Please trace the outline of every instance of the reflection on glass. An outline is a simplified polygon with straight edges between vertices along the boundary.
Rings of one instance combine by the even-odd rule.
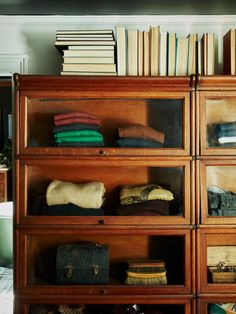
[[[236,147],[236,103],[235,99],[208,99],[206,102],[206,115],[207,137],[207,141],[208,147],[231,148]]]
[[[207,186],[208,208],[208,214],[211,216],[236,216],[236,194],[235,183],[236,167],[232,165],[233,166],[207,166]]]
[[[183,148],[183,104],[182,100],[170,99],[42,99],[28,99],[27,108],[28,123],[27,128],[27,145],[30,147],[51,147],[55,146],[66,147],[97,147],[101,146],[112,147],[157,148]],[[43,130],[38,128],[38,125],[43,125]]]

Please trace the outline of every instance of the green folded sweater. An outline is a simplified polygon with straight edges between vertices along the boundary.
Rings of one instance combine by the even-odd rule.
[[[80,142],[78,143],[87,142],[99,143],[103,142],[103,137],[89,136],[73,136],[69,137],[70,136],[66,137],[60,138],[55,139],[56,143],[64,143],[71,142],[69,143]]]
[[[88,137],[102,137],[102,134],[100,132],[93,130],[72,130],[68,131],[64,131],[55,133],[54,136],[56,138],[73,137],[85,136]]]

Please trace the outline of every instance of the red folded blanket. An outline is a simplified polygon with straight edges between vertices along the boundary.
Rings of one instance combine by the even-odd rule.
[[[68,118],[57,120],[54,121],[54,122],[56,126],[60,125],[64,125],[76,123],[90,124],[101,125],[101,120],[97,119],[86,118],[82,117],[75,117],[73,118]]]
[[[73,118],[78,117],[85,118],[98,119],[98,117],[90,113],[79,111],[75,111],[77,112],[73,112],[58,114],[54,116],[54,120],[60,120],[69,118]]]

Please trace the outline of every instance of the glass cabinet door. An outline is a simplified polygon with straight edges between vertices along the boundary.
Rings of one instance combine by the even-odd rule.
[[[231,159],[223,159],[219,160],[200,160],[201,200],[201,222],[204,224],[232,224],[236,223],[236,193],[235,184],[236,168],[236,164],[235,160]]]
[[[188,94],[184,93],[169,95],[146,95],[146,97],[127,97],[121,94],[118,98],[110,97],[84,97],[80,95],[72,97],[68,92],[67,97],[58,98],[54,97],[36,98],[28,94],[24,102],[22,100],[19,106],[19,126],[18,130],[20,135],[19,146],[20,153],[25,154],[43,153],[52,154],[59,154],[75,152],[80,155],[131,155],[190,155],[190,119]]]
[[[223,92],[219,93],[213,92],[202,92],[200,99],[200,137],[201,155],[234,155],[236,152],[236,96],[235,92]]]

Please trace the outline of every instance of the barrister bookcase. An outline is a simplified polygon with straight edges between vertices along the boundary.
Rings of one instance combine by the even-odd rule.
[[[232,273],[225,276],[221,274],[214,276],[210,270],[209,264],[223,262],[228,266],[234,266],[234,252],[236,245],[236,241],[235,225],[236,221],[233,201],[235,185],[235,158],[236,156],[233,127],[236,120],[235,109],[236,111],[236,81],[234,76],[213,76],[203,77],[197,76],[196,81],[196,154],[197,158],[196,165],[196,211],[197,233],[197,247],[196,251],[197,259],[197,313],[201,314],[211,313],[212,309],[211,304],[218,303],[235,303],[236,298],[235,279],[228,279],[234,275]],[[220,192],[224,194],[216,194]]]
[[[94,306],[105,313],[115,304],[149,304],[165,313],[208,313],[208,303],[216,301],[216,295],[224,302],[234,299],[236,292],[234,284],[214,284],[208,280],[207,257],[207,245],[226,245],[236,246],[235,217],[209,216],[208,199],[208,187],[221,183],[223,188],[233,190],[233,180],[236,170],[234,144],[221,146],[211,138],[212,124],[233,122],[236,91],[236,80],[231,77],[142,77],[79,77],[15,75],[16,103],[14,117],[15,125],[15,232],[15,313],[31,313],[31,308],[38,305],[83,304],[91,314]],[[109,283],[105,285],[57,285],[55,269],[56,248],[60,245],[74,243],[81,240],[107,244],[109,248]],[[75,183],[102,181],[106,189],[104,207],[104,216],[45,216],[43,209],[47,187],[53,179]],[[101,147],[59,147],[55,145],[53,133],[53,118],[55,114],[83,111],[100,117],[105,146]],[[118,216],[115,210],[119,202],[119,187],[125,185],[136,185],[154,183],[165,187],[173,192],[174,200],[169,204],[169,216],[134,215]],[[125,272],[124,265],[125,261],[134,258],[165,259],[168,285],[130,286],[124,283]],[[165,134],[165,143],[161,148],[118,147],[117,142],[117,129],[134,124],[146,125]]]

